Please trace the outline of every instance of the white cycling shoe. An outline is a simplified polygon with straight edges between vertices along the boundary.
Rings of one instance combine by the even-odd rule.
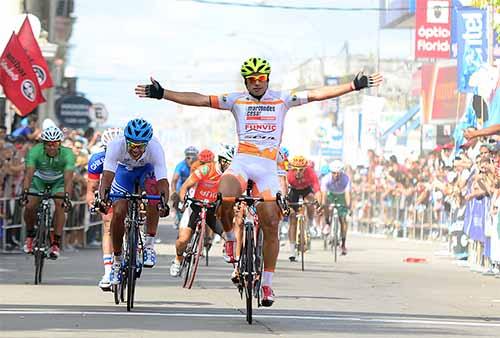
[[[173,277],[178,277],[180,275],[180,271],[181,267],[180,263],[175,260],[174,261],[170,268],[170,275]]]
[[[146,247],[144,250],[144,267],[149,268],[151,268],[155,266],[157,262],[156,252],[155,251],[153,247]]]
[[[107,273],[104,274],[99,282],[98,286],[104,291],[111,291],[111,277],[110,279],[111,271],[108,275]]]

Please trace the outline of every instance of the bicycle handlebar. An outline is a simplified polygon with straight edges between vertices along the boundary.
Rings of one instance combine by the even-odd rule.
[[[186,197],[185,200],[186,201],[190,201],[195,205],[199,206],[200,207],[204,207],[208,209],[217,207],[219,203],[219,199],[213,202],[209,202],[204,200],[201,200],[190,197]]]
[[[107,197],[114,198],[124,199],[131,200],[162,200],[162,196],[160,195],[152,195],[140,194],[120,193],[110,193]]]
[[[64,199],[67,197],[64,195],[57,195],[49,193],[43,192],[26,192],[23,194],[30,196],[41,197],[47,199]]]

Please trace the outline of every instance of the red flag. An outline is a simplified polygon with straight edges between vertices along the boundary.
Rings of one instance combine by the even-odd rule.
[[[25,116],[35,109],[39,104],[45,102],[36,75],[31,66],[30,61],[23,48],[19,42],[17,36],[13,33],[0,58],[0,83],[3,87],[6,97],[19,109],[21,116]]]
[[[42,89],[53,87],[53,83],[49,69],[45,59],[42,54],[41,50],[33,32],[27,15],[18,33],[19,41],[24,49],[29,58],[33,68],[37,76],[39,84]]]

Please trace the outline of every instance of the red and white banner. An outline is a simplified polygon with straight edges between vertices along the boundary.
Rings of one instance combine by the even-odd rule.
[[[415,40],[415,58],[450,58],[451,44],[451,0],[416,0],[416,17]]]
[[[5,95],[20,111],[20,115],[25,116],[31,112],[41,103],[45,102],[35,73],[32,68],[30,61],[25,51],[18,40],[17,36],[13,33],[5,49],[0,57],[0,84],[3,88]]]
[[[49,70],[49,68],[44,57],[43,56],[41,50],[37,41],[34,35],[31,25],[29,20],[27,15],[18,33],[19,41],[24,49],[29,58],[32,65],[34,71],[37,76],[39,84],[42,89],[53,87],[53,82]]]

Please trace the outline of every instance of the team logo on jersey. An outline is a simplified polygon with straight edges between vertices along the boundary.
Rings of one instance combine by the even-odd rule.
[[[245,130],[248,131],[256,131],[268,133],[273,132],[277,130],[277,125],[275,124],[263,124],[251,123],[247,123],[249,124],[245,124]]]
[[[32,102],[34,102],[36,98],[35,84],[30,80],[28,79],[24,79],[21,85],[21,92],[26,99]]]

